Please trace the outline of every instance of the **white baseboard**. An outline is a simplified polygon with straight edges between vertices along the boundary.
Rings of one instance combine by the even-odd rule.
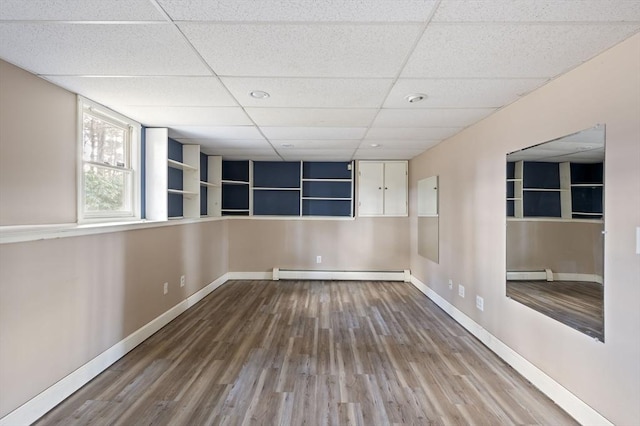
[[[272,272],[230,272],[227,274],[229,280],[272,280]]]
[[[189,308],[197,303],[229,279],[229,274],[225,274],[197,292],[187,298],[131,334],[73,372],[0,419],[0,426],[9,426],[30,425],[72,394],[105,370],[141,343]]]
[[[593,425],[614,426],[611,422],[556,381],[483,328],[469,317],[412,275],[411,283],[424,294],[490,349],[511,366],[576,420],[581,424]]]
[[[572,281],[593,282],[603,284],[603,277],[595,274],[569,273],[561,273],[551,272],[550,270],[543,271],[507,271],[507,280],[517,281],[522,280],[534,280],[536,281],[545,280],[550,282],[555,281]],[[550,274],[552,279],[548,279]]]
[[[377,281],[404,281],[409,282],[410,278],[410,271],[341,271],[319,270],[290,270],[274,268],[272,276],[268,279],[279,280],[281,279],[286,280],[352,280]]]

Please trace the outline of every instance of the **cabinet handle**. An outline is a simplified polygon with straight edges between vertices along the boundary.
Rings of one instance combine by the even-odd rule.
[[[388,190],[388,187],[385,187],[385,190]]]
[[[377,188],[380,190],[383,188],[381,187]]]

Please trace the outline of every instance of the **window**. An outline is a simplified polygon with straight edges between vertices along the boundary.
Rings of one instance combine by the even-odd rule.
[[[140,196],[139,155],[140,125],[118,114],[90,101],[79,97],[79,134],[81,159],[79,169],[79,221],[101,221],[123,219],[140,219]]]

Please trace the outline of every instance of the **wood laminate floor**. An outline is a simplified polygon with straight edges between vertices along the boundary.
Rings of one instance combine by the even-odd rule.
[[[562,323],[604,342],[604,323],[603,286],[597,283],[589,282],[555,281],[551,282],[543,281],[507,281],[507,296]]]
[[[410,284],[394,282],[264,281],[230,281],[166,326],[38,421],[38,425],[202,425],[208,424],[317,425],[461,424],[494,425],[528,424],[557,425],[575,424],[574,420],[467,332]]]

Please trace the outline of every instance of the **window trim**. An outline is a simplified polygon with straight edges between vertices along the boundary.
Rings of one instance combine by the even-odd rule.
[[[78,95],[77,100],[77,208],[77,220],[78,224],[89,223],[103,223],[141,220],[141,184],[142,178],[141,173],[142,169],[141,158],[141,124],[102,105]],[[84,168],[85,164],[93,164],[89,161],[84,161],[83,138],[83,121],[84,113],[88,110],[100,118],[113,122],[118,125],[123,125],[129,128],[129,145],[128,149],[129,167],[131,178],[130,211],[89,213],[85,212],[85,179]],[[103,167],[112,168],[111,166],[105,165]]]

